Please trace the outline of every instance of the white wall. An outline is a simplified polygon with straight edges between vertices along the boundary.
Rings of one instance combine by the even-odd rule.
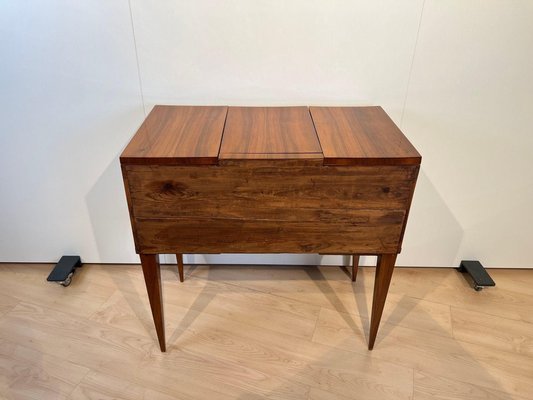
[[[528,251],[533,238],[533,150],[533,2],[494,0],[411,0],[351,1],[311,0],[154,1],[138,0],[75,2],[58,1],[0,2],[0,257],[0,261],[55,261],[64,253],[80,254],[85,262],[136,262],[118,162],[120,152],[153,104],[302,105],[343,105],[378,104],[383,106],[423,155],[423,164],[399,265],[453,266],[462,258],[475,258],[490,266],[533,267],[533,252]],[[251,255],[189,256],[188,262],[340,263],[348,261],[340,257]]]

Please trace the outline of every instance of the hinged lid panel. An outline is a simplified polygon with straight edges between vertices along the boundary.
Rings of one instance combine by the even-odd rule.
[[[229,107],[219,158],[223,160],[300,160],[304,162],[312,159],[321,162],[323,157],[321,148],[307,107]]]
[[[163,164],[167,165],[210,164],[217,164],[218,156],[227,110],[226,106],[168,106],[156,105],[145,120],[122,154],[120,159],[122,164]]]
[[[380,106],[373,107],[311,107],[310,110],[324,156],[324,165],[419,165],[422,157]]]

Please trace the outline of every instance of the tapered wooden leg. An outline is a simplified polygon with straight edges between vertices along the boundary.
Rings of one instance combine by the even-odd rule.
[[[160,267],[158,255],[148,254],[141,254],[140,257],[146,286],[154,322],[160,346],[162,352],[166,351],[163,308],[162,297],[162,289],[160,271]]]
[[[360,256],[357,254],[353,254],[352,257],[353,257],[352,264],[352,282],[355,282],[356,280],[358,270],[359,266],[359,262]]]
[[[180,282],[183,282],[184,281],[183,264],[183,258],[182,254],[176,254],[178,269],[179,274]]]
[[[369,341],[369,350],[373,349],[380,322],[388,291],[397,255],[398,254],[384,254],[379,256],[376,269],[373,298],[371,318]]]

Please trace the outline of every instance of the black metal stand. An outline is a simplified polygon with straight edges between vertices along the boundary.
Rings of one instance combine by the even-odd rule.
[[[57,282],[63,286],[69,286],[72,280],[72,276],[77,268],[81,267],[81,258],[78,256],[62,256],[61,258],[49,275],[47,281]]]
[[[480,262],[476,260],[468,261],[470,260],[462,260],[460,266],[456,269],[460,272],[468,274],[471,279],[473,283],[473,287],[476,291],[480,291],[485,287],[495,286],[495,283],[486,270]]]

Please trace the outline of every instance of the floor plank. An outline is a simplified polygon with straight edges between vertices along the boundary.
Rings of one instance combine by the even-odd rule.
[[[95,371],[90,371],[77,386],[71,394],[69,399],[74,400],[109,400],[113,399],[130,400],[137,400],[145,398],[145,388],[130,381],[123,380],[112,376]]]
[[[88,272],[89,268],[80,268],[70,286],[64,287],[56,283],[45,281],[48,275],[53,267],[53,265],[40,264],[33,267],[23,264],[3,265],[1,267],[0,293],[21,301],[29,301],[39,304],[46,304],[47,307],[76,315],[88,316],[95,312],[109,297],[115,291],[114,287],[100,284],[88,279],[84,279],[84,275]]]
[[[509,319],[477,312],[452,307],[452,317],[454,338],[466,342],[481,344],[487,347],[500,350],[508,351],[533,357],[533,323]]]
[[[395,399],[409,399],[412,394],[412,369],[383,361],[377,361],[368,354],[360,355],[333,348],[279,333],[262,329],[203,313],[198,313],[195,317],[194,322],[169,340],[173,348],[194,346],[194,350],[206,356],[214,354],[221,358],[235,362],[241,362],[244,358],[247,365],[266,374],[274,374],[308,386],[330,391],[343,396],[351,396],[354,390],[368,398]]]
[[[372,353],[374,357],[459,382],[474,382],[480,386],[520,396],[533,396],[533,364],[531,358],[465,342],[417,330],[392,325],[385,323],[380,327],[376,347]],[[316,342],[353,352],[361,353],[360,343],[365,340],[361,333],[359,318],[323,309],[320,315],[314,338]],[[353,324],[359,329],[354,331]]]
[[[276,266],[185,266],[185,283],[179,283],[176,265],[163,265],[162,270],[168,353],[159,352],[140,265],[86,265],[76,273],[72,284],[68,289],[45,281],[52,265],[18,264],[0,264],[0,399],[133,399],[156,400],[185,399],[310,399],[314,400],[347,399],[526,399],[533,398],[533,300],[530,289],[533,282],[533,270],[490,270],[497,287],[475,292],[461,274],[453,269],[419,269],[397,268],[394,274],[375,349],[371,353],[367,349],[368,321],[372,295],[374,268],[361,267],[356,284],[351,282],[347,268]]]
[[[526,400],[526,398],[479,386],[472,383],[453,380],[444,377],[416,371],[414,383],[414,400],[432,400],[436,399],[449,400],[462,400],[466,399],[477,400]]]
[[[57,357],[17,345],[12,345],[12,352],[8,355],[0,355],[0,397],[7,399],[66,399],[75,387],[90,370]]]
[[[219,282],[223,282],[239,287],[245,287],[267,293],[271,295],[302,302],[344,313],[354,313],[369,318],[371,308],[373,292],[374,268],[362,268],[356,283],[352,283],[347,277],[347,271],[340,268],[292,267],[280,266],[268,267],[253,267],[237,266],[220,269],[216,267],[210,268],[201,267],[191,270],[191,276]],[[451,337],[452,333],[449,305],[411,297],[405,294],[391,293],[387,296],[387,303],[382,319],[391,323],[409,327],[415,326],[419,329]]]
[[[7,294],[0,293],[0,317],[9,311],[13,308],[18,304],[19,300],[14,297],[6,295]]]

